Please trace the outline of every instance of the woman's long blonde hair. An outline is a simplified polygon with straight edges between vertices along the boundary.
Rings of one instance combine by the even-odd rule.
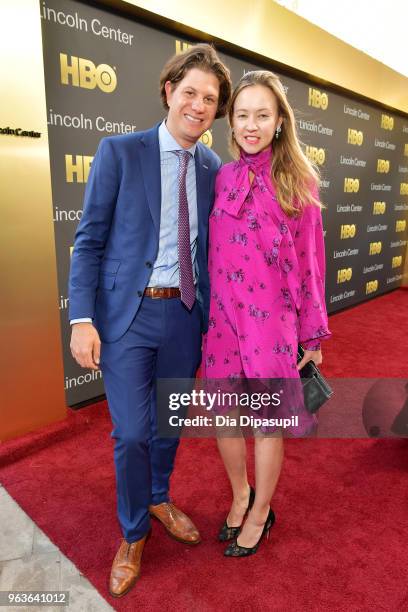
[[[317,169],[308,159],[302,150],[297,133],[295,118],[293,111],[289,104],[282,84],[277,75],[269,71],[263,70],[247,72],[234,88],[228,111],[229,124],[232,129],[234,104],[239,93],[246,87],[257,85],[261,85],[268,88],[276,97],[278,105],[278,114],[282,119],[281,131],[278,139],[274,138],[273,143],[273,151],[271,171],[271,178],[277,193],[277,198],[284,212],[290,216],[298,214],[301,207],[311,204],[322,206],[315,196],[315,189],[319,184],[320,177]],[[234,158],[239,158],[240,152],[239,147],[231,130],[230,143],[230,150]]]

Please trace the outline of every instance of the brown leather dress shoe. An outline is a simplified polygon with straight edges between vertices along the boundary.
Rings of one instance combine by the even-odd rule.
[[[126,594],[134,585],[140,575],[141,565],[141,560],[143,549],[148,535],[130,545],[124,538],[113,561],[110,577],[109,590],[111,595],[115,597],[120,597]]]
[[[182,543],[195,545],[201,542],[200,534],[195,526],[187,516],[173,504],[169,502],[164,502],[157,505],[150,505],[149,510],[150,514],[160,521],[161,521],[170,536]]]

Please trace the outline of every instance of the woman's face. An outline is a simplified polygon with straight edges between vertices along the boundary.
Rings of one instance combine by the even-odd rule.
[[[232,126],[236,142],[246,153],[255,154],[267,148],[271,143],[275,135],[276,129],[282,124],[282,119],[278,113],[278,103],[276,97],[268,87],[261,85],[246,86],[238,95],[233,106]]]

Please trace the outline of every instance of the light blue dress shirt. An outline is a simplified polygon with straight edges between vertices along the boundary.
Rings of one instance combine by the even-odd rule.
[[[164,120],[158,129],[161,166],[161,211],[158,255],[154,264],[151,277],[148,283],[148,287],[179,287],[178,234],[178,208],[179,204],[178,179],[179,158],[173,151],[186,150],[192,155],[188,164],[186,178],[186,188],[189,211],[191,257],[193,264],[194,283],[196,283],[195,259],[197,248],[198,222],[197,207],[195,160],[194,156],[196,148],[196,143],[188,149],[183,149],[172,136],[167,128]]]
[[[191,154],[191,159],[188,164],[186,178],[186,188],[189,212],[191,257],[193,265],[194,282],[197,283],[197,273],[195,260],[197,248],[198,224],[195,160],[194,158],[196,147],[196,143],[188,149],[181,147],[170,133],[164,120],[158,129],[161,166],[161,210],[158,254],[153,266],[152,274],[148,283],[148,287],[179,287],[178,234],[178,172],[179,158],[173,151],[186,150]],[[89,318],[70,320],[71,324],[82,322],[92,322]]]

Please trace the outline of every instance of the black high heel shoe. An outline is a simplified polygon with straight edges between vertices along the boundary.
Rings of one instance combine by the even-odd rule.
[[[244,547],[239,545],[236,540],[230,544],[224,552],[224,555],[228,557],[246,557],[252,555],[256,553],[261,542],[265,535],[269,538],[269,530],[273,525],[275,521],[275,515],[272,509],[270,509],[268,516],[264,525],[264,527],[260,537],[257,543],[251,548]]]
[[[242,526],[242,522],[239,527],[229,527],[226,520],[220,531],[218,536],[218,540],[222,542],[226,542],[233,539],[237,537]],[[246,515],[252,507],[255,499],[255,490],[250,486],[250,491],[248,505],[243,518],[243,521]]]

